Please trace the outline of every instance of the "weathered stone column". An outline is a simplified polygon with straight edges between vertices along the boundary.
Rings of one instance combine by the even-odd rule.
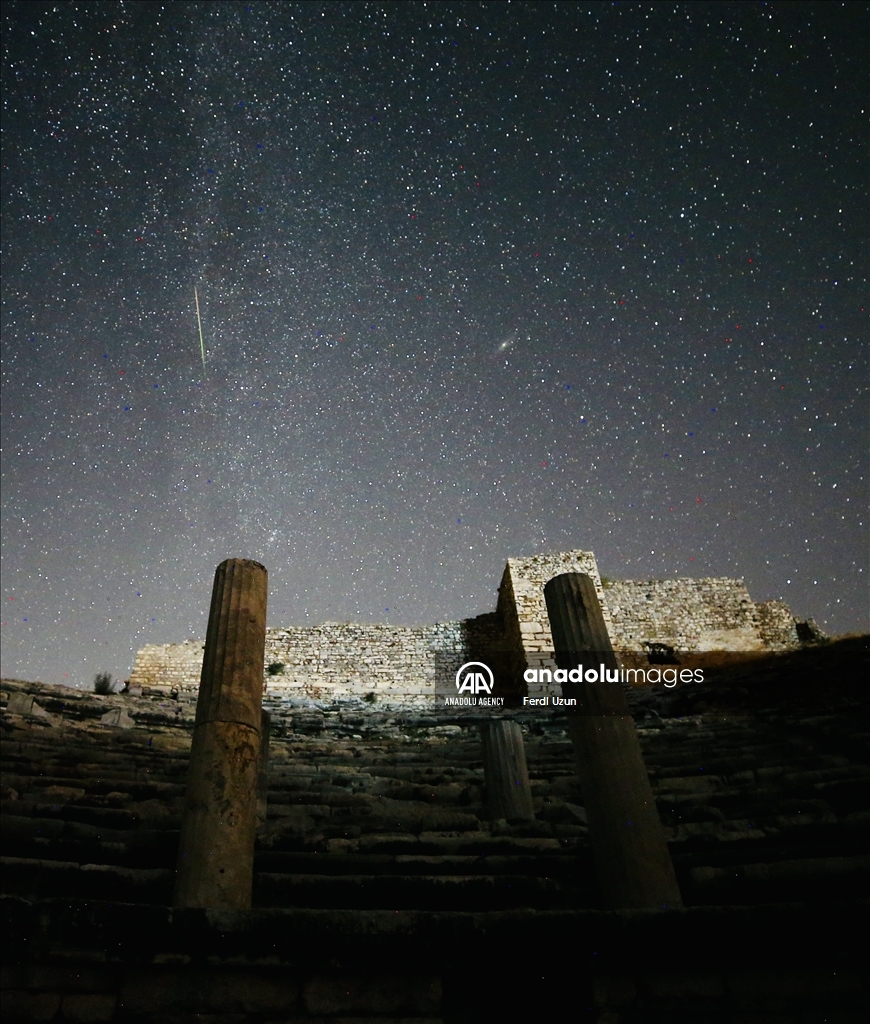
[[[569,725],[590,832],[592,849],[606,909],[681,907],[682,901],[622,682],[600,682],[602,671],[614,673],[618,667],[592,580],[585,574],[567,573],[550,580],[544,590],[558,667],[565,670],[596,671],[600,680],[563,683],[563,695],[578,699],[577,708],[570,708]]]
[[[514,721],[497,719],[485,723],[482,728],[485,781],[488,814],[490,820],[505,819],[509,821],[534,820],[534,813],[521,727]]]
[[[260,563],[243,559],[228,559],[216,568],[192,744],[178,858],[174,899],[174,906],[237,909],[250,909],[261,753],[261,722],[268,572]]]

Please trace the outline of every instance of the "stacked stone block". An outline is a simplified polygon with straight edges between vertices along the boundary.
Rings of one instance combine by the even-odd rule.
[[[131,686],[142,686],[166,692],[176,691],[180,693],[194,694],[198,691],[205,643],[193,638],[182,643],[161,645],[151,644],[141,647],[137,653],[132,674],[129,681]]]
[[[767,648],[761,636],[758,611],[742,580],[718,578],[689,579],[680,578],[671,580],[613,581],[606,587],[605,598],[610,610],[614,647],[619,650],[642,652],[648,643],[660,643],[685,651],[753,651]]]
[[[480,642],[481,627],[473,629],[461,621],[418,627],[400,627],[381,625],[327,623],[316,627],[292,627],[267,630],[264,665],[268,692],[276,696],[331,700],[337,696],[366,698],[375,702],[429,705],[436,694],[449,692],[457,670],[467,657],[467,645],[471,634]],[[163,691],[197,692],[202,663],[203,644],[191,641],[176,645],[149,645],[139,651],[130,684]]]
[[[466,643],[464,623],[451,622],[419,627],[329,623],[316,627],[299,627],[267,630],[266,665],[283,663],[283,669],[267,677],[268,692],[283,696],[304,695],[316,698],[345,695],[367,698],[376,702],[429,703],[436,694],[449,692],[457,670],[465,659]]]
[[[755,604],[759,627],[759,634],[765,648],[771,650],[793,649],[799,645],[800,641],[797,631],[797,623],[788,606],[783,601],[772,600]]]

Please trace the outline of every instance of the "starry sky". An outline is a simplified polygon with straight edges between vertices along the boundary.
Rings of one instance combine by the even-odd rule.
[[[865,415],[866,5],[857,3],[245,2],[9,2],[3,4],[3,674],[87,686],[99,670],[126,678],[140,645],[204,637],[214,568],[225,557],[255,558],[270,570],[269,626],[355,620],[416,625],[490,612],[506,558],[579,548],[593,551],[609,577],[742,576],[755,600],[780,598],[833,634],[866,628]]]

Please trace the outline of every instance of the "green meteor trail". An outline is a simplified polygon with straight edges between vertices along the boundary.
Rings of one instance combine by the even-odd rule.
[[[200,343],[201,345],[201,352],[203,367],[205,370],[205,355],[203,335],[201,321],[199,304],[198,299],[198,293],[196,287],[194,289],[198,326]]]

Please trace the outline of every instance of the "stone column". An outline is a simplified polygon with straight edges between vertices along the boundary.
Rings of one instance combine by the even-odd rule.
[[[250,909],[261,753],[261,724],[267,591],[267,571],[260,563],[243,559],[228,559],[216,568],[191,751],[177,867],[174,906],[237,909]]]
[[[509,821],[535,820],[521,727],[514,721],[497,719],[485,723],[482,728],[485,780],[488,815],[491,820],[505,819]]]
[[[569,725],[588,822],[592,847],[605,907],[611,909],[682,907],[681,897],[622,682],[599,681],[563,683],[563,695],[578,699],[577,708],[569,708]],[[616,671],[618,667],[592,580],[585,574],[567,573],[550,580],[544,590],[558,668],[575,671],[581,663],[585,671]]]

